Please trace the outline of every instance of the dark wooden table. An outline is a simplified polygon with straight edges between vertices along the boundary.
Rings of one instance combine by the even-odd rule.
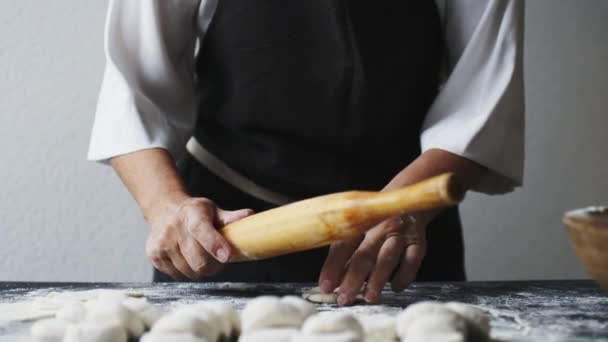
[[[492,320],[492,336],[499,341],[608,341],[608,294],[591,281],[526,281],[519,282],[418,283],[413,285],[403,293],[395,294],[387,290],[380,304],[370,306],[360,305],[344,308],[328,305],[320,305],[319,310],[349,310],[359,314],[387,313],[395,314],[411,303],[424,300],[459,301],[476,305],[490,313]],[[144,293],[148,299],[166,309],[178,304],[187,303],[213,298],[227,300],[240,309],[251,298],[261,295],[277,295],[300,294],[303,289],[311,288],[312,284],[254,284],[220,283],[197,284],[189,283],[159,284],[41,283],[6,283],[0,283],[0,303],[19,301],[45,295],[52,291],[73,291],[99,288],[127,290]],[[0,341],[32,341],[28,336],[31,322],[0,324]]]

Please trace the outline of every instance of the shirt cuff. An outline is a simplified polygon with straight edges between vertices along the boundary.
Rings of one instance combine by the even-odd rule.
[[[163,114],[154,103],[146,99],[144,95],[139,95],[132,91],[114,68],[106,68],[97,108],[90,141],[87,159],[107,164],[110,158],[121,155],[152,148],[161,148],[167,150],[176,161],[185,154],[185,145],[190,133],[182,129],[178,129],[167,120],[167,114]]]
[[[522,185],[524,160],[525,116],[525,102],[523,74],[523,4],[517,1],[489,2],[485,11],[461,54],[454,56],[454,67],[426,117],[421,137],[421,150],[441,149],[475,162],[488,169],[481,180],[472,190],[490,194],[497,194],[509,192]]]
[[[478,183],[471,188],[470,190],[490,195],[494,195],[508,193],[523,185],[523,179],[522,175],[510,175],[506,172],[490,165],[490,163],[481,156],[475,155],[466,151],[462,151],[456,148],[439,144],[430,144],[424,147],[422,152],[432,149],[440,149],[470,160],[488,169],[482,175]]]

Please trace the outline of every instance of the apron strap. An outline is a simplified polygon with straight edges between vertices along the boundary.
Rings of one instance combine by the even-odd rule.
[[[250,195],[266,202],[280,206],[295,202],[295,200],[265,188],[257,184],[236,171],[208,151],[203,147],[195,137],[191,137],[187,143],[186,148],[189,153],[212,173],[216,176],[222,179],[234,187]]]

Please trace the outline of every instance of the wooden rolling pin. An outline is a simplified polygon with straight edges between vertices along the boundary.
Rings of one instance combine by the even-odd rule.
[[[348,239],[360,234],[386,219],[398,215],[455,205],[463,199],[464,193],[452,174],[444,174],[397,190],[381,192],[350,191],[317,197],[297,202],[253,215],[224,227],[220,231],[232,245],[236,252],[229,262],[237,262],[264,259],[286,254],[312,249],[328,245],[336,241]]]

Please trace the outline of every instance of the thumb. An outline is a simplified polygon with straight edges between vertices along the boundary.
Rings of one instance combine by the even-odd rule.
[[[217,220],[220,226],[225,226],[229,224],[250,216],[254,214],[254,211],[250,209],[242,209],[234,211],[229,211],[223,210],[218,208],[217,213]]]

